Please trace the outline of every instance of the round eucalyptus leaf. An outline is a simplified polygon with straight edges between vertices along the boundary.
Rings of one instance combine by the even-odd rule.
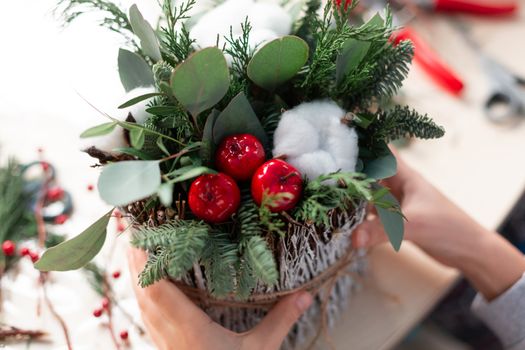
[[[99,178],[98,185],[101,198],[109,204],[116,206],[121,206],[143,199],[156,193],[161,183],[161,174],[158,161],[124,161],[113,163],[105,166]]]
[[[226,60],[221,50],[215,47],[210,47],[199,51],[193,54],[185,61],[174,69],[171,79],[171,87],[174,95],[181,104],[195,117],[203,111],[212,107],[220,101],[226,94],[230,85],[229,72]]]
[[[309,50],[307,43],[299,37],[293,36],[286,36],[271,41],[258,50],[248,64],[247,73],[249,77],[254,83],[263,88],[269,90],[273,90],[295,76],[308,60]]]
[[[120,48],[118,56],[118,67],[120,79],[124,89],[128,92],[139,87],[154,85],[154,78],[151,69],[142,57],[130,51]]]

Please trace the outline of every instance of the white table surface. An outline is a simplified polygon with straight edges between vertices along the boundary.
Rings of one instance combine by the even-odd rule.
[[[87,191],[87,185],[96,183],[98,170],[88,168],[94,161],[79,151],[78,134],[87,127],[104,121],[78,96],[77,92],[101,108],[109,108],[120,101],[122,91],[116,69],[116,58],[120,38],[93,24],[94,18],[89,16],[65,30],[60,29],[51,14],[53,0],[16,0],[0,5],[0,157],[15,155],[22,161],[35,160],[37,147],[43,147],[48,160],[57,165],[61,185],[74,194],[75,216],[60,229],[75,235],[109,209],[95,193]],[[462,100],[452,97],[433,85],[417,66],[412,71],[403,92],[407,103],[429,114],[446,127],[447,135],[441,140],[415,143],[402,155],[432,182],[482,224],[491,228],[497,227],[525,187],[525,122],[510,128],[493,125],[484,117],[481,106],[487,93],[487,84],[474,53],[469,50],[445,16],[436,16],[417,25],[420,31],[465,79],[468,85]],[[397,342],[428,310],[446,290],[457,276],[456,272],[443,268],[409,244],[397,255],[382,246],[372,254],[370,280],[353,301],[334,337],[340,349],[387,349]],[[110,348],[111,342],[102,320],[93,318],[90,313],[100,302],[79,272],[54,273],[49,295],[60,313],[69,325],[75,349]],[[49,343],[30,346],[35,349],[66,349],[59,327],[44,308],[42,317],[35,316],[38,296],[35,292],[37,274],[26,261],[16,281],[8,277],[3,281],[4,308],[0,318],[2,322],[28,329],[37,328],[49,331]],[[466,19],[472,26],[472,36],[482,44],[483,49],[525,77],[525,14],[524,10],[513,20]],[[136,303],[133,298],[123,252],[127,239],[121,238],[117,243],[116,253],[109,263],[109,270],[122,270],[123,276],[114,282],[114,287],[127,310],[138,318]],[[131,348],[148,349],[147,340],[141,338],[118,312],[115,317],[116,329],[129,329]],[[400,286],[412,283],[413,289],[424,288],[426,295],[419,298]],[[145,9],[155,4],[156,0],[136,1]],[[98,261],[106,263],[109,255],[106,250]],[[113,239],[114,229],[107,236]],[[23,349],[24,345],[12,348]]]

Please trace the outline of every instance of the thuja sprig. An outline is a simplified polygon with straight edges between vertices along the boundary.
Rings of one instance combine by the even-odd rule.
[[[189,0],[180,4],[178,8],[171,0],[163,0],[161,5],[166,21],[167,25],[160,28],[161,36],[161,40],[163,51],[163,58],[174,66],[184,61],[193,51],[194,40],[190,38],[189,32],[184,23],[181,24],[179,32],[176,28],[180,22],[189,18],[189,12],[195,4],[197,0]]]

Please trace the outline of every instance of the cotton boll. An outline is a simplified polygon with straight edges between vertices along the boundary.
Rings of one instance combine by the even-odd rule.
[[[358,137],[356,132],[354,129],[342,124],[340,120],[333,120],[329,123],[325,146],[324,148],[334,157],[337,167],[344,172],[354,172],[355,170],[358,154]]]
[[[339,170],[333,157],[329,152],[322,150],[317,150],[317,151],[306,153],[298,157],[287,158],[287,162],[288,162],[299,170],[301,174],[309,180],[313,180],[319,177],[320,175],[333,173]]]
[[[329,174],[337,171],[354,172],[358,156],[358,137],[356,131],[342,122],[346,112],[333,101],[315,101],[302,104],[286,112],[282,116],[274,135],[274,156],[285,155],[288,161],[311,180],[323,174]]]
[[[198,47],[203,48],[216,45],[218,34],[220,43],[224,44],[224,37],[229,35],[231,26],[234,35],[241,35],[241,26],[248,14],[250,9],[254,4],[252,0],[228,0],[203,15],[190,31],[190,36],[195,39]]]
[[[288,157],[296,157],[304,153],[313,152],[319,148],[319,137],[318,133],[313,126],[292,111],[285,112],[282,116],[278,126],[274,133],[274,143],[273,156],[279,156],[284,155]]]
[[[151,99],[147,99],[127,108],[123,109],[119,109],[114,117],[122,121],[126,120],[126,119],[130,113],[138,124],[143,124],[146,120],[152,114],[146,113],[147,106]],[[136,97],[141,96],[147,94],[156,92],[156,89],[152,86],[145,87],[136,88],[128,92],[122,100],[126,102]]]
[[[292,20],[289,14],[280,6],[276,4],[266,3],[255,3],[248,14],[249,19],[251,24],[254,29],[259,29],[261,28],[271,30],[277,37],[289,34],[292,28]]]

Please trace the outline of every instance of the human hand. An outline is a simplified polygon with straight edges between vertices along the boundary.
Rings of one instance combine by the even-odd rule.
[[[293,325],[312,303],[312,296],[306,292],[300,292],[287,296],[272,309],[259,325],[247,332],[240,334],[230,331],[212,321],[207,314],[197,306],[172,283],[162,280],[153,285],[142,289],[138,284],[138,276],[146,264],[147,256],[145,252],[131,247],[128,254],[128,260],[132,278],[133,287],[141,310],[144,323],[152,340],[158,349],[165,350],[169,349],[184,350],[188,349],[195,350],[275,350],[280,348],[282,342]]]
[[[498,234],[485,229],[441,193],[418,173],[407,165],[398,155],[398,174],[391,178],[384,181],[384,185],[390,188],[395,196],[400,200],[402,210],[407,219],[405,223],[405,239],[412,241],[432,257],[444,264],[459,269],[488,300],[495,298],[506,290],[519,280],[525,271],[525,260],[520,252]],[[372,214],[357,230],[353,238],[353,246],[369,248],[387,240],[385,233],[378,217]]]

